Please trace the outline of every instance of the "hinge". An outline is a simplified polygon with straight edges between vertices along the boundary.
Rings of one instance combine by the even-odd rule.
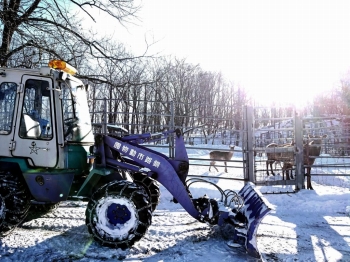
[[[17,89],[17,93],[22,93],[24,90],[24,84],[20,83],[19,82]]]
[[[15,141],[11,141],[9,144],[9,150],[11,151],[15,150],[16,144],[16,142]]]

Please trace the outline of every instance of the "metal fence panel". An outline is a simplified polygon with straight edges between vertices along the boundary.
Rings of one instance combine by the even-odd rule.
[[[171,101],[139,101],[114,99],[114,101],[103,99],[94,101],[95,108],[90,112],[95,133],[114,133],[118,135],[130,134],[151,133],[161,132],[178,128],[183,129],[185,142],[188,150],[202,150],[203,154],[199,156],[190,156],[190,166],[205,166],[209,169],[211,160],[209,154],[213,150],[230,153],[229,145],[235,145],[234,158],[227,160],[228,174],[223,173],[225,166],[220,158],[216,165],[220,172],[209,172],[202,174],[206,177],[218,177],[226,179],[236,179],[246,181],[251,181],[258,185],[267,186],[277,186],[277,188],[299,189],[303,187],[305,168],[305,156],[308,152],[304,145],[312,140],[311,136],[327,136],[322,139],[320,155],[316,159],[312,166],[312,179],[318,183],[327,184],[325,176],[331,176],[341,186],[346,186],[350,176],[350,116],[314,117],[300,117],[293,108],[274,108],[250,107],[238,108],[225,106],[200,104],[194,106],[195,110],[190,113],[178,115],[179,109],[187,105]],[[146,145],[157,150],[167,148],[169,157],[174,154],[172,140],[161,140]],[[291,177],[290,181],[286,179],[287,170]],[[271,163],[274,176],[269,169]],[[232,172],[239,175],[231,176]],[[208,112],[220,112],[214,114]]]
[[[243,117],[234,117],[228,112],[243,112],[243,108],[239,108],[217,105],[210,105],[200,104],[193,106],[199,110],[186,115],[176,115],[176,109],[182,106],[187,106],[182,103],[176,103],[172,101],[137,101],[138,109],[148,109],[141,111],[129,108],[127,110],[124,105],[132,105],[133,101],[116,100],[111,103],[110,100],[100,99],[93,103],[98,106],[90,113],[95,133],[109,133],[113,132],[119,135],[123,135],[122,129],[126,130],[131,134],[137,134],[149,132],[154,133],[180,128],[184,133],[185,144],[189,150],[202,150],[204,154],[198,157],[189,156],[190,166],[205,166],[210,167],[210,162],[214,160],[209,158],[209,153],[213,151],[230,152],[230,144],[235,146],[234,154],[243,156],[227,160],[228,170],[227,174],[223,171],[225,167],[224,163],[220,158],[216,164],[220,172],[209,172],[203,175],[207,177],[218,177],[226,179],[230,179],[247,180],[244,174],[248,172],[243,172],[244,164],[244,156],[246,148],[246,141],[244,141],[244,121]],[[173,150],[172,140],[163,140],[147,145],[157,150],[165,147],[169,148],[168,153],[171,158]],[[221,115],[208,112],[227,112]],[[240,175],[231,176],[232,172]],[[126,111],[121,110],[122,104]],[[103,126],[106,126],[106,131],[103,130]]]
[[[304,137],[306,137],[306,142],[317,139],[320,143],[321,149],[319,155],[315,160],[311,167],[312,171],[312,180],[321,184],[335,184],[341,186],[345,186],[348,184],[350,177],[350,116],[333,116],[331,117],[305,117],[302,119],[303,123],[303,127]],[[309,150],[313,150],[311,145]]]

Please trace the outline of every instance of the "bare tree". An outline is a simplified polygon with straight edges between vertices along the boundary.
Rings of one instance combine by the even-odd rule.
[[[107,39],[97,39],[96,35],[82,27],[82,21],[76,18],[84,14],[94,21],[96,20],[89,10],[92,8],[100,10],[103,13],[116,19],[119,23],[123,23],[127,22],[136,15],[139,7],[134,4],[134,0],[59,0],[2,0],[0,3],[0,24],[1,28],[0,51],[0,66],[18,66],[33,67],[38,65],[43,60],[54,58],[62,59],[76,66],[88,55],[97,59],[107,59],[116,63],[133,58],[128,56],[119,56],[115,50],[107,49],[103,44]]]
[[[341,85],[339,93],[340,93],[340,96],[344,104],[345,109],[344,110],[343,114],[349,114],[350,112],[350,72],[349,72],[347,77],[346,78],[341,80]]]

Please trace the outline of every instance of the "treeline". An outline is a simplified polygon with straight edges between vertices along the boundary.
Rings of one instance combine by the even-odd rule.
[[[319,94],[314,100],[312,104],[304,110],[315,116],[343,115],[350,115],[350,73],[340,80],[339,86],[330,91],[323,94]]]
[[[124,72],[129,75],[129,81],[124,84],[108,85],[101,83],[92,83],[90,93],[92,122],[104,122],[103,111],[107,112],[106,123],[123,123],[124,127],[133,133],[146,132],[155,132],[167,130],[170,124],[174,127],[188,127],[205,125],[209,132],[221,128],[231,128],[235,125],[241,125],[234,119],[242,119],[242,107],[247,103],[247,97],[245,91],[235,84],[224,79],[221,73],[205,71],[198,65],[187,63],[185,59],[170,58],[155,58],[138,72]],[[116,76],[116,80],[122,79]]]

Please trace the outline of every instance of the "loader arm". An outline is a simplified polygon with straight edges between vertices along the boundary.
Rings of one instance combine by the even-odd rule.
[[[103,166],[109,168],[116,168],[129,169],[135,171],[146,171],[147,175],[161,183],[174,197],[191,216],[200,221],[200,213],[195,207],[187,191],[185,183],[189,166],[187,153],[180,130],[175,130],[175,158],[171,159],[164,155],[136,143],[134,137],[116,138],[105,135],[100,135],[95,139],[97,148],[97,161],[96,166]],[[113,155],[112,150],[119,152],[122,156],[124,162],[114,158]],[[146,139],[148,134],[143,134],[142,139]]]

